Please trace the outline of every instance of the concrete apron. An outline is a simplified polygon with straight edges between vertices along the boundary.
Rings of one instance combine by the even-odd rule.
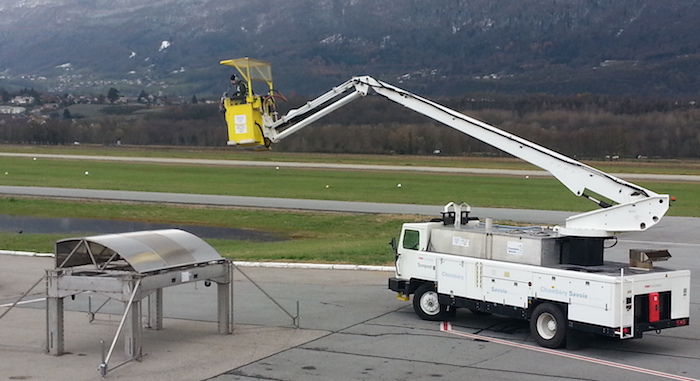
[[[327,331],[303,329],[295,329],[291,324],[287,327],[278,327],[247,325],[234,325],[234,333],[230,335],[218,335],[216,322],[165,318],[163,330],[143,330],[143,358],[141,362],[132,361],[115,368],[126,361],[121,337],[117,342],[116,349],[109,364],[107,378],[115,380],[193,380],[210,378],[229,370],[327,335]],[[66,354],[62,356],[52,356],[45,353],[46,333],[46,313],[43,300],[12,309],[0,322],[0,374],[9,379],[40,380],[95,380],[100,378],[98,367],[102,361],[103,346],[108,350],[119,325],[121,316],[117,314],[99,314],[91,324],[86,312],[65,311],[64,325]],[[5,305],[24,293],[44,274],[44,270],[54,266],[51,258],[0,255],[0,269],[4,269],[0,278],[0,304]],[[45,287],[42,282],[23,300],[35,300],[44,297]],[[7,309],[1,308],[0,314]]]

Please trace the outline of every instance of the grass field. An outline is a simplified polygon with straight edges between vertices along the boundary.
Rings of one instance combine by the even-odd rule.
[[[465,201],[473,206],[581,211],[596,209],[593,203],[575,197],[553,178],[538,178],[475,176],[409,172],[346,171],[232,167],[117,163],[68,160],[0,157],[0,185],[52,186],[57,187],[297,198],[441,205],[450,201]],[[386,243],[399,232],[401,223],[414,220],[413,216],[377,216],[322,213],[260,211],[226,208],[201,208],[154,205],[56,201],[18,198],[1,198],[0,207],[4,214],[56,217],[98,218],[196,224],[262,230],[276,233],[290,240],[279,242],[265,243],[225,240],[208,240],[222,255],[243,260],[315,261],[365,264],[388,264],[394,256]],[[163,151],[149,151],[149,156],[181,157],[242,159],[271,157],[274,161],[307,161],[373,164],[408,165],[407,158],[340,156],[331,161],[328,155],[291,155],[206,150],[208,155],[168,149]],[[660,193],[668,193],[678,198],[668,215],[700,216],[700,198],[696,196],[698,184],[685,182],[667,183],[638,183]],[[53,242],[63,236],[1,233],[2,249],[40,251],[52,251]],[[690,162],[681,165],[666,162],[649,164],[656,173],[696,174],[696,163]],[[474,160],[473,166],[516,169],[534,169],[510,159],[479,159]],[[419,165],[448,165],[465,164],[471,158],[432,158],[422,158]],[[55,150],[62,153],[99,155],[97,148]],[[15,147],[17,152],[54,153],[54,150]],[[106,149],[109,154],[127,152],[117,149]],[[138,151],[128,151],[130,155],[147,156]],[[623,166],[617,171],[634,172]]]
[[[229,208],[170,206],[167,205],[93,202],[62,201],[19,198],[0,198],[0,208],[4,214],[125,220],[228,227],[270,232],[288,240],[273,242],[260,242],[214,239],[206,239],[221,255],[238,260],[265,261],[322,262],[328,263],[389,264],[394,257],[388,243],[392,237],[397,236],[403,222],[417,221],[416,216],[397,216],[308,212],[286,212]],[[19,234],[15,232],[4,232],[0,234],[1,249],[42,252],[52,252],[55,240],[68,237],[55,234]]]

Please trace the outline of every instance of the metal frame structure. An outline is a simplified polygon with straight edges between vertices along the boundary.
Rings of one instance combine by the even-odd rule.
[[[49,354],[58,356],[64,354],[64,298],[87,292],[97,293],[124,303],[124,312],[118,329],[107,353],[99,369],[104,376],[108,371],[108,363],[120,334],[124,331],[124,351],[128,362],[142,357],[141,301],[148,296],[149,326],[153,329],[162,330],[163,309],[162,288],[199,281],[209,281],[217,283],[217,303],[218,333],[223,334],[232,334],[232,282],[233,262],[223,258],[207,243],[190,233],[176,229],[168,229],[65,239],[56,242],[55,252],[56,269],[46,270],[47,303],[46,312],[47,325],[46,349]]]

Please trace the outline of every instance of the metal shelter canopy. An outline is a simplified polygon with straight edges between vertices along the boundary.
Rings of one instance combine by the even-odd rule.
[[[218,329],[220,334],[230,334],[232,330],[232,262],[223,258],[208,244],[193,234],[177,229],[167,229],[64,239],[55,242],[55,269],[46,270],[46,309],[47,313],[46,352],[56,356],[64,354],[64,298],[71,297],[87,292],[107,298],[103,306],[110,300],[124,302],[124,312],[111,345],[98,370],[105,376],[108,370],[108,365],[119,336],[123,331],[124,353],[128,361],[142,358],[142,299],[147,298],[149,328],[160,330],[163,326],[163,288],[201,281],[216,283]]]
[[[71,238],[55,241],[55,260],[56,268],[63,268],[87,265],[94,265],[96,270],[102,271],[112,269],[117,270],[134,271],[142,274],[165,269],[223,260],[221,256],[209,245],[197,236],[179,229],[165,229],[167,230],[144,231],[77,238]]]

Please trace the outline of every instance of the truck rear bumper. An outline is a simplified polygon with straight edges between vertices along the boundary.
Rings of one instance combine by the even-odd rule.
[[[640,323],[635,324],[635,330],[640,333],[650,331],[656,331],[669,328],[687,326],[690,322],[690,318],[682,318],[678,319],[674,319],[662,320],[656,322]]]
[[[686,326],[690,324],[689,318],[681,318],[677,319],[667,319],[654,322],[641,322],[635,323],[633,338],[641,338],[644,332],[653,331],[659,331],[663,329]],[[574,321],[569,321],[569,327],[576,330],[586,332],[598,334],[610,337],[619,337],[619,328],[614,328],[598,326]],[[630,328],[624,328],[627,330]]]

